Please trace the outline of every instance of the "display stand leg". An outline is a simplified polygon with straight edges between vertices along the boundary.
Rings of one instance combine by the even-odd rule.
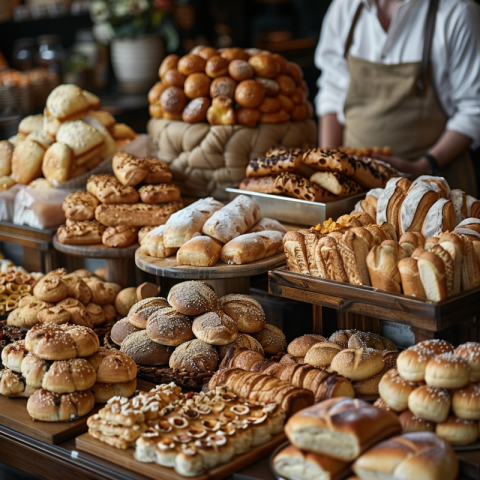
[[[322,310],[322,306],[316,305],[312,305],[313,309],[313,334],[323,334],[323,321]]]
[[[105,259],[106,280],[109,282],[113,282],[118,284],[125,288],[125,287],[134,286],[136,285],[136,267],[133,258],[113,258],[109,259]]]

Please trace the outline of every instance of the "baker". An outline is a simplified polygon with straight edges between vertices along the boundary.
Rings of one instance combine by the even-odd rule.
[[[471,144],[480,144],[480,7],[471,0],[334,0],[325,18],[315,58],[317,67],[323,72],[319,80],[320,90],[316,100],[317,113],[320,118],[320,145],[325,148],[343,145],[354,147],[385,145],[392,147],[394,156],[388,157],[379,154],[374,157],[386,161],[399,170],[411,174],[414,178],[425,174],[445,176],[452,188],[460,188],[472,195],[476,194],[475,176],[468,149]]]

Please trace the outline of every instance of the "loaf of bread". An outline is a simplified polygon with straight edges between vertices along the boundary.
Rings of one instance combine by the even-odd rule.
[[[305,274],[310,274],[304,235],[302,233],[295,231],[290,231],[285,235],[283,240],[286,262],[289,270],[293,272]]]
[[[154,227],[140,239],[140,234],[139,239],[141,245],[140,250],[142,254],[151,256],[159,258],[166,258],[174,254],[179,249],[175,248],[166,247],[164,240],[165,225],[161,225],[157,227]]]

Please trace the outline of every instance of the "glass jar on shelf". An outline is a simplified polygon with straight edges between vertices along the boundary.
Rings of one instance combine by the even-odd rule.
[[[64,51],[60,41],[60,37],[56,35],[43,35],[38,38],[38,43],[39,47],[37,57],[37,64],[41,67],[47,69],[56,73],[61,80],[63,78],[64,64]]]
[[[12,55],[12,59],[13,67],[20,71],[25,71],[33,69],[35,65],[36,43],[34,38],[22,38],[14,42]]]

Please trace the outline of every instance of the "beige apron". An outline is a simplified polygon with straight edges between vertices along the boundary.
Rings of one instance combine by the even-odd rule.
[[[425,154],[437,141],[444,131],[448,119],[440,107],[433,85],[428,82],[429,55],[433,33],[438,0],[431,0],[426,23],[422,61],[418,62],[389,65],[371,62],[351,56],[348,52],[353,40],[353,33],[363,6],[361,2],[355,15],[345,47],[345,53],[351,80],[345,106],[345,124],[343,144],[352,147],[375,146],[391,146],[394,156],[414,160]],[[467,150],[442,169],[442,174],[447,180],[452,188],[459,188],[472,195],[476,194],[475,176],[472,163]]]

